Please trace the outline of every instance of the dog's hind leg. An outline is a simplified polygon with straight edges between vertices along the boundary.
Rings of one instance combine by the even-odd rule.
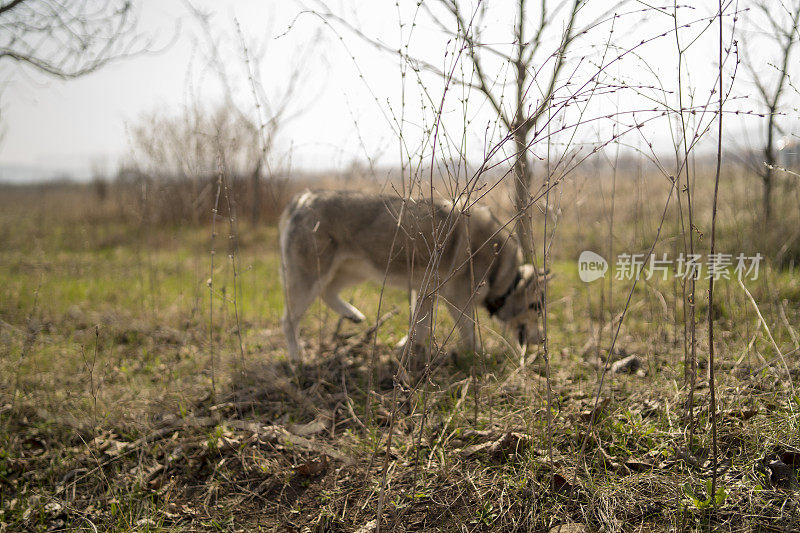
[[[332,310],[355,323],[359,323],[365,321],[365,316],[355,307],[342,299],[338,292],[327,288],[322,295],[323,300]]]
[[[332,310],[355,323],[359,323],[365,320],[365,316],[355,307],[342,299],[339,293],[343,288],[359,282],[362,278],[345,273],[341,268],[325,286],[322,290],[321,296],[323,300]]]
[[[297,339],[300,319],[319,293],[319,282],[315,281],[309,286],[308,284],[294,283],[290,280],[286,285],[285,294],[286,303],[282,321],[283,330],[287,341],[289,359],[295,362],[299,362],[301,358],[301,353]]]

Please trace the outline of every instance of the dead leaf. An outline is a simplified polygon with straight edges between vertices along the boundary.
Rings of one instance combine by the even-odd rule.
[[[756,407],[752,409],[747,409],[731,410],[726,413],[724,413],[732,418],[740,419],[744,421],[748,420],[760,412]]]
[[[516,432],[508,432],[502,437],[494,442],[490,448],[489,451],[492,456],[496,458],[502,455],[515,455],[522,451],[530,445],[531,439],[528,435]]]
[[[470,458],[484,451],[489,448],[492,444],[492,442],[483,442],[483,443],[472,445],[462,449],[459,454],[464,458]]]
[[[662,401],[650,399],[646,399],[642,404],[641,415],[644,419],[658,414],[662,407]]]
[[[317,476],[327,468],[328,464],[328,460],[326,455],[322,455],[319,459],[310,460],[294,468],[295,473],[302,476],[311,477]]]
[[[566,523],[550,528],[549,533],[584,533],[587,531],[585,525],[578,523]]]
[[[800,468],[800,452],[796,451],[785,451],[780,454],[780,461],[793,468]]]
[[[553,488],[557,493],[570,493],[574,491],[575,487],[568,481],[566,477],[561,474],[556,472],[554,473],[552,478]]]
[[[376,529],[377,524],[377,520],[373,519],[357,529],[356,529],[354,533],[369,533]]]
[[[600,400],[597,404],[597,406],[590,409],[583,410],[580,414],[580,419],[585,422],[588,423],[594,419],[595,423],[606,408],[610,403],[611,399],[606,397]]]
[[[624,465],[633,472],[646,472],[651,471],[654,467],[653,463],[647,459],[632,459],[624,462]]]
[[[305,424],[292,424],[287,427],[288,431],[298,436],[307,437],[319,434],[326,430],[329,426],[322,419],[318,418],[313,421]]]
[[[770,472],[770,483],[776,488],[795,491],[797,488],[797,481],[793,469],[778,459],[777,459],[767,464],[767,466]]]
[[[611,372],[618,374],[624,373],[635,374],[643,366],[640,358],[635,355],[631,355],[613,363],[611,367]]]
[[[463,449],[460,453],[462,457],[469,458],[480,453],[485,453],[490,458],[494,460],[498,460],[518,454],[526,448],[530,446],[531,438],[527,435],[516,432],[507,432],[495,440],[473,445]]]
[[[62,512],[64,508],[62,504],[56,501],[52,501],[45,504],[44,508],[46,512],[52,515],[57,515]]]

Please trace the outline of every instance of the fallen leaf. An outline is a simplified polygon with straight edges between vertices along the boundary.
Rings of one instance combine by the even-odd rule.
[[[354,531],[354,533],[369,533],[373,531],[376,527],[377,525],[377,521],[378,520],[374,519],[364,524],[364,525]]]
[[[800,468],[800,451],[786,451],[780,454],[780,461],[794,468]]]
[[[652,470],[654,467],[653,463],[645,459],[632,459],[624,462],[624,465],[633,472],[646,472]]]
[[[328,465],[328,461],[327,456],[323,455],[318,459],[310,460],[294,468],[294,471],[299,475],[309,477],[313,477],[318,475],[326,469]]]
[[[516,432],[508,432],[495,440],[472,445],[462,449],[460,453],[462,457],[468,458],[484,452],[490,459],[498,460],[512,456],[517,454],[530,445],[531,439],[528,435]]]
[[[580,413],[580,419],[587,423],[591,422],[594,414],[594,421],[596,422],[600,417],[603,412],[610,403],[611,399],[606,397],[602,399],[598,402],[596,408],[592,402],[593,408],[584,410]]]
[[[586,528],[583,524],[577,523],[566,523],[550,528],[548,533],[584,533],[588,530]]]
[[[554,473],[552,479],[553,485],[553,489],[558,493],[572,493],[575,487],[562,475],[558,473]]]
[[[634,374],[642,367],[642,361],[637,355],[631,355],[613,363],[611,367],[611,371],[618,374],[625,373]]]
[[[748,420],[757,414],[760,411],[756,408],[752,409],[739,409],[731,410],[725,413],[728,417],[734,418],[745,421]]]
[[[767,466],[770,472],[770,482],[775,488],[790,490],[794,491],[797,490],[797,480],[794,472],[792,468],[778,459],[769,462]]]

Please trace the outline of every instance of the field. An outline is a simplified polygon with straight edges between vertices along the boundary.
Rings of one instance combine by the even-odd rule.
[[[709,386],[707,279],[696,282],[697,372],[687,366],[686,289],[673,271],[637,282],[611,277],[589,284],[578,279],[577,255],[586,248],[610,257],[626,252],[646,253],[658,237],[655,253],[678,254],[684,245],[674,199],[658,234],[669,184],[660,177],[620,178],[612,192],[609,180],[580,177],[566,181],[550,208],[558,224],[543,229],[543,214],[535,222],[537,236],[553,231],[547,263],[554,276],[547,289],[547,355],[535,347],[524,359],[504,340],[502,328],[485,314],[479,317],[486,353],[457,353],[447,313],[437,314],[436,337],[443,345],[419,371],[399,373],[394,345],[408,330],[407,296],[404,292],[366,283],[346,293],[375,326],[342,323],[321,303],[310,310],[302,327],[307,357],[299,368],[288,364],[280,325],[283,301],[279,276],[275,217],[256,226],[223,213],[211,226],[211,212],[200,212],[200,223],[165,222],[122,186],[57,185],[0,189],[0,531],[33,530],[190,531],[374,531],[379,515],[381,531],[795,531],[800,529],[798,474],[800,467],[800,398],[796,390],[800,361],[800,279],[794,262],[798,255],[796,186],[781,196],[782,227],[758,231],[750,178],[732,170],[723,176],[720,218],[720,250],[765,255],[757,280],[719,279],[714,303],[717,457],[713,456]],[[695,247],[707,253],[710,213],[710,185],[697,184]],[[714,494],[710,493],[713,467],[718,468]],[[617,219],[607,220],[613,198]]]

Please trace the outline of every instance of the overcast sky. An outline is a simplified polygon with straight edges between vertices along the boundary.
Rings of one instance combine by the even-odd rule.
[[[403,79],[396,56],[377,50],[340,25],[302,11],[319,4],[254,0],[218,1],[195,1],[196,5],[212,14],[212,24],[238,105],[247,111],[253,105],[234,21],[238,19],[248,45],[266,50],[257,58],[261,71],[260,81],[272,103],[284,95],[290,73],[298,71],[298,84],[288,99],[288,115],[276,148],[294,169],[340,169],[354,163],[396,164],[402,155],[430,153],[424,139],[434,124],[435,109],[441,98],[443,83],[434,75],[417,76],[407,68]],[[61,171],[83,178],[95,170],[112,173],[131,152],[126,126],[140,123],[145,113],[174,113],[194,101],[213,102],[222,100],[218,78],[208,70],[204,32],[180,0],[143,0],[137,3],[140,15],[139,31],[153,38],[153,52],[115,62],[88,76],[70,81],[53,80],[8,62],[0,65],[3,139],[0,143],[0,180],[49,176]],[[369,36],[391,47],[407,42],[411,53],[447,69],[453,65],[453,47],[430,19],[416,8],[416,3],[372,0],[329,5]],[[583,111],[582,118],[600,116],[609,109],[643,110],[654,105],[652,97],[676,101],[676,42],[673,34],[657,39],[608,67],[606,81],[623,80],[648,86],[632,93],[611,93],[598,87],[593,105]],[[469,160],[480,160],[486,148],[503,136],[488,105],[478,93],[451,88],[443,108],[445,130],[451,144],[468,153]],[[612,34],[609,22],[599,26],[573,46],[577,83],[590,78],[580,75],[621,50],[603,48],[610,39],[625,48],[672,29],[672,18],[653,11],[646,16],[635,14],[620,20]],[[689,75],[684,81],[696,104],[707,101],[715,81],[716,25],[706,29],[700,21],[681,34],[684,44],[698,37],[686,57]],[[513,23],[511,12],[495,0],[487,16],[485,40],[500,48],[508,44],[507,30]],[[651,119],[638,134],[625,138],[634,147],[653,141],[656,152],[671,150],[669,123]],[[608,140],[616,122],[618,130],[633,119],[631,114],[619,121],[595,121],[583,128],[573,142]],[[746,135],[755,137],[754,131],[732,121],[728,124],[740,143]],[[608,3],[589,1],[583,20],[592,20]],[[553,123],[553,129],[576,118],[580,105]],[[698,20],[708,13],[694,8],[683,15],[682,21]],[[739,95],[751,91],[742,71],[736,81]],[[754,102],[730,102],[730,108],[753,109]],[[642,9],[643,5],[634,3],[626,11]]]

